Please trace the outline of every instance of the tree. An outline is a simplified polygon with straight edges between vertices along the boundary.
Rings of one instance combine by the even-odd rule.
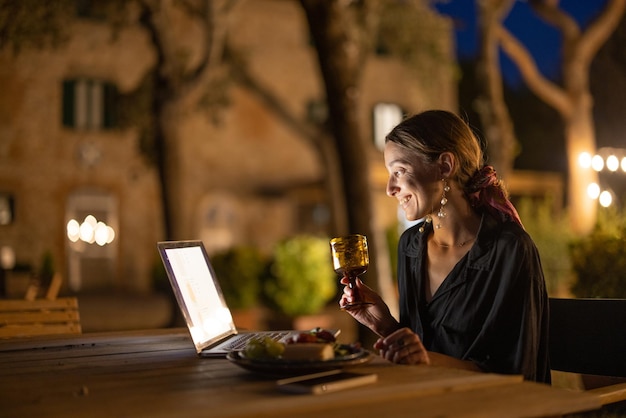
[[[373,226],[373,207],[370,189],[369,174],[369,158],[365,141],[359,129],[358,113],[362,70],[367,56],[373,49],[374,37],[383,2],[379,0],[365,0],[357,2],[348,2],[340,0],[300,0],[306,14],[309,27],[317,52],[319,64],[325,88],[330,130],[335,141],[337,153],[340,163],[341,179],[346,203],[347,221],[347,230],[336,232],[340,234],[351,233],[361,233],[369,237],[371,269],[377,272],[377,283],[373,284],[388,301],[392,301],[390,269],[384,233]]]
[[[514,0],[478,0],[479,50],[477,63],[476,80],[478,86],[479,96],[474,104],[475,109],[479,116],[484,130],[485,139],[488,145],[488,153],[491,165],[495,167],[500,177],[506,179],[512,170],[517,147],[513,124],[504,98],[503,85],[498,56],[499,52],[496,34],[498,27],[511,8]]]
[[[229,72],[234,81],[254,95],[280,120],[296,135],[314,148],[317,152],[324,167],[324,180],[328,204],[331,209],[331,231],[348,231],[345,200],[342,187],[338,180],[341,176],[338,158],[333,139],[329,134],[324,112],[316,116],[316,120],[305,120],[299,118],[288,109],[283,100],[249,71],[249,66],[245,59],[228,41],[225,50],[225,59],[229,67]]]
[[[175,127],[183,109],[195,106],[220,103],[216,95],[224,94],[222,90],[208,87],[217,85],[224,78],[223,51],[229,14],[238,0],[182,0],[178,1],[140,0],[129,2],[125,0],[108,0],[100,2],[76,2],[69,0],[56,0],[52,2],[0,0],[0,48],[10,46],[16,54],[23,48],[42,48],[58,46],[68,38],[66,22],[74,16],[76,12],[105,18],[114,29],[136,23],[129,20],[136,5],[139,9],[139,23],[148,33],[157,57],[157,62],[152,72],[148,74],[141,87],[132,96],[122,115],[130,125],[140,125],[142,133],[142,150],[153,159],[157,169],[160,186],[165,239],[173,239],[179,229],[177,222],[185,218],[173,202],[179,201],[176,195],[180,160],[177,156],[177,137]],[[204,36],[196,43],[200,46],[199,59],[192,61],[193,55],[183,47],[179,46],[168,24],[168,14],[176,13],[201,27]],[[140,102],[148,102],[147,109],[141,109]]]
[[[582,234],[589,232],[595,223],[596,215],[596,204],[585,197],[587,184],[597,181],[597,175],[593,170],[578,170],[578,157],[583,152],[594,153],[596,148],[592,108],[593,102],[589,87],[589,67],[594,56],[618,25],[624,13],[626,0],[609,0],[603,10],[589,25],[584,31],[574,19],[559,7],[559,0],[530,0],[530,4],[540,17],[557,28],[563,37],[562,52],[563,57],[562,74],[562,87],[551,81],[539,72],[531,54],[503,25],[498,25],[496,35],[504,51],[518,67],[525,83],[539,97],[558,111],[565,125],[566,150],[568,161],[568,190],[570,217],[573,232]]]
[[[212,89],[206,88],[223,76],[223,52],[229,13],[236,4],[236,0],[192,0],[169,3],[158,0],[140,0],[140,23],[148,32],[157,56],[157,63],[151,75],[151,136],[161,189],[161,195],[165,235],[165,239],[173,239],[180,227],[175,222],[185,218],[184,213],[178,213],[177,196],[180,164],[182,163],[177,152],[176,124],[180,119],[182,109],[209,101],[206,96]],[[178,48],[168,32],[167,13],[184,13],[187,18],[201,25],[204,37],[197,42],[201,45],[200,57],[195,65],[190,64],[191,56]]]

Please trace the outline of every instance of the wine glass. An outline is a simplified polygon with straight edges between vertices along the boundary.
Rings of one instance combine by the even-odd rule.
[[[367,271],[369,264],[369,257],[367,240],[364,235],[356,234],[330,239],[330,244],[334,270],[339,274],[349,278],[349,286],[353,291],[353,302],[342,306],[341,309],[349,309],[353,307],[365,305],[371,305],[372,303],[361,300],[356,288],[355,281],[357,277]]]

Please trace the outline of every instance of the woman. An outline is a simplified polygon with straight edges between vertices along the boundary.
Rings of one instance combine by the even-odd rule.
[[[508,198],[492,167],[483,165],[483,156],[479,142],[468,125],[448,111],[433,110],[410,117],[394,128],[386,138],[384,157],[389,176],[386,194],[397,199],[408,220],[423,220],[404,232],[398,244],[398,280],[400,316],[397,322],[381,297],[359,280],[356,286],[361,298],[374,304],[347,309],[352,316],[380,336],[374,347],[389,361],[406,364],[430,364],[489,372],[523,374],[527,380],[550,382],[547,342],[548,324],[548,302],[540,259],[533,241],[524,230],[517,213]],[[345,285],[340,305],[353,302],[353,291]],[[342,284],[347,285],[349,280],[342,278]]]

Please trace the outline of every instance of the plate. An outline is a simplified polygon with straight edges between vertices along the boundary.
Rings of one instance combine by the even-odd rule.
[[[226,358],[230,361],[243,368],[254,372],[272,376],[281,376],[298,375],[312,373],[361,365],[371,360],[371,353],[363,348],[358,351],[344,356],[338,356],[332,359],[320,361],[294,360],[286,360],[278,358],[274,359],[251,359],[247,358],[239,351],[234,351],[227,354]]]

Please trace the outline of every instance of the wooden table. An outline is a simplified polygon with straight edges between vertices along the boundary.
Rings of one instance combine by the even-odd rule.
[[[251,416],[284,417],[378,417],[382,416],[459,417],[513,417],[556,416],[568,413],[600,408],[599,399],[589,394],[556,389],[545,385],[522,381],[521,377],[477,373],[426,366],[402,366],[391,364],[375,356],[371,362],[357,367],[358,371],[378,373],[378,383],[320,396],[286,394],[276,390],[274,379],[256,375],[224,359],[198,358],[186,330],[165,329],[140,332],[86,334],[75,336],[0,341],[0,417],[65,417],[69,416],[102,417],[247,417]]]

